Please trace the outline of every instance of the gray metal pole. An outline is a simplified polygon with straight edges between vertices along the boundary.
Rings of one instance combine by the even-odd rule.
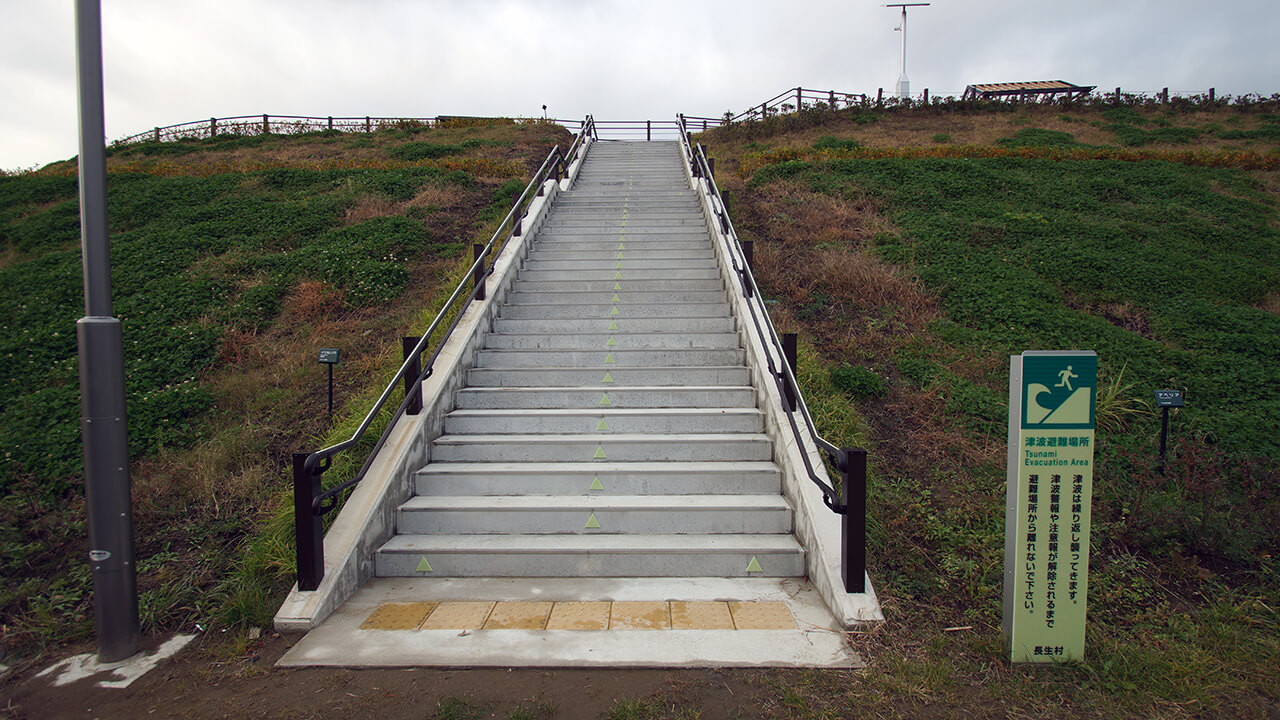
[[[79,171],[83,269],[86,315],[77,322],[82,408],[82,432],[91,566],[93,573],[95,616],[100,662],[116,662],[132,656],[139,650],[140,636],[131,505],[122,336],[120,321],[112,316],[107,212],[100,0],[76,0],[80,136]]]

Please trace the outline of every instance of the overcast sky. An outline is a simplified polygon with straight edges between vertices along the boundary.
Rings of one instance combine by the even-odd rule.
[[[591,112],[599,119],[670,119],[676,112],[712,116],[758,103],[789,87],[858,92],[892,91],[899,72],[898,12],[871,1],[658,0],[105,0],[102,10],[108,140],[159,126],[207,118],[261,113],[324,116],[540,115],[544,103],[553,117],[576,119]],[[932,6],[909,11],[908,70],[914,92],[958,93],[970,83],[1052,79],[1128,89],[1270,94],[1280,90],[1280,3],[1275,0],[1058,0],[935,0]],[[15,169],[68,158],[78,151],[73,0],[0,0],[0,168]]]

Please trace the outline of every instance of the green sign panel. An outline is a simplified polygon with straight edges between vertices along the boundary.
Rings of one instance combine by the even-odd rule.
[[[1058,662],[1083,659],[1089,557],[1097,362],[1094,352],[1029,351],[1011,358],[1009,440],[1004,593],[1004,633],[1012,662]]]

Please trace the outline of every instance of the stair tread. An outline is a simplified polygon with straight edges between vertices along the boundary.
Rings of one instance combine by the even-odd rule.
[[[589,510],[659,510],[790,509],[781,494],[687,495],[668,495],[490,495],[414,496],[401,505],[401,509],[415,511],[440,510],[519,510],[536,509]]]
[[[439,552],[453,550],[474,553],[532,553],[565,552],[590,554],[604,552],[657,552],[677,554],[705,552],[766,552],[803,553],[803,549],[789,533],[772,534],[503,534],[499,535],[467,534],[395,535],[383,547],[381,552]]]

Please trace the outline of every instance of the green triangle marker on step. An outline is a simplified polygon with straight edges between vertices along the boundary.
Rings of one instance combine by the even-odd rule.
[[[622,289],[619,282],[615,282],[615,284],[613,288],[613,290],[617,291]]]
[[[619,329],[615,319],[614,321],[610,321],[612,322],[607,330],[614,331]]]
[[[622,267],[622,262],[623,261],[619,260],[616,265],[616,269],[620,270]]]
[[[422,556],[414,572],[422,573],[423,572],[433,572],[433,569],[425,557],[426,556]]]
[[[619,314],[619,312],[617,307],[616,305],[611,308],[610,314],[611,316],[615,316]]]
[[[746,569],[746,573],[763,573],[763,570],[756,557],[754,555],[750,561]]]
[[[605,393],[599,403],[599,405],[603,406],[607,406],[612,404],[608,397],[607,393]]]
[[[615,274],[615,279],[618,280],[622,279],[621,271],[617,271]]]
[[[623,251],[619,250],[617,257],[618,260],[624,259],[624,255]]]
[[[615,360],[612,353],[609,353],[605,360],[605,364],[615,364]]]
[[[601,445],[599,445],[593,456],[593,459],[606,459],[607,457]]]
[[[606,371],[606,373],[601,383],[612,383],[614,382],[609,372]]]
[[[596,429],[598,431],[608,431],[611,429],[608,425],[604,418],[602,418],[599,423]]]
[[[616,342],[612,334],[605,345],[609,347],[616,346]]]
[[[588,488],[589,491],[595,490],[598,491],[603,491],[604,488],[598,476],[594,476],[592,481]]]
[[[620,242],[618,249],[620,250],[620,251],[625,249],[625,245],[624,242]]]
[[[621,302],[619,295],[615,292],[611,300],[611,302],[612,302],[616,303]]]
[[[586,529],[599,529],[600,525],[594,513],[591,513],[584,527]]]

